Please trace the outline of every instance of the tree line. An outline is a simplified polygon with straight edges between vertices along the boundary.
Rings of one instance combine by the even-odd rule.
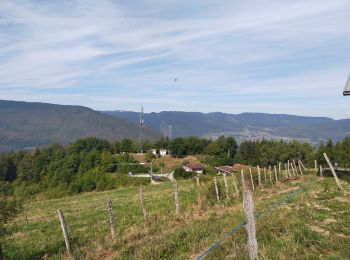
[[[147,180],[135,178],[128,178],[127,173],[149,172],[149,165],[141,165],[129,154],[140,150],[140,143],[129,139],[113,142],[91,137],[78,140],[68,145],[54,144],[44,148],[40,148],[30,151],[19,151],[0,154],[0,182],[8,185],[12,194],[21,197],[30,197],[38,193],[45,193],[45,197],[55,197],[95,190],[99,191],[111,189],[121,186],[146,184]],[[170,150],[171,156],[178,157],[189,155],[197,155],[208,168],[223,165],[231,165],[235,162],[254,166],[258,165],[263,166],[272,165],[292,159],[300,160],[312,167],[315,159],[324,164],[323,152],[327,152],[332,161],[348,167],[350,156],[350,137],[334,144],[331,140],[325,144],[321,143],[319,147],[315,147],[309,144],[296,141],[250,140],[242,142],[239,146],[233,137],[221,136],[215,140],[195,137],[180,137],[170,140],[164,137],[153,143],[147,141],[142,144],[145,150],[152,148]]]

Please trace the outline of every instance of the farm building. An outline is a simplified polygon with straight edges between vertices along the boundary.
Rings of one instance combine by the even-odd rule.
[[[214,168],[217,170],[218,174],[226,173],[227,174],[231,173],[233,171],[233,167],[231,166],[227,166],[228,165],[224,166],[219,166]]]
[[[164,182],[165,181],[161,178],[156,176],[152,176],[151,179],[151,184],[159,184]]]
[[[162,156],[162,157],[170,154],[169,150],[165,149],[160,149],[159,151],[159,155]]]
[[[203,173],[204,169],[202,165],[203,164],[197,163],[193,163],[195,162],[191,163],[190,163],[183,166],[183,169],[188,172],[195,172],[201,174]]]

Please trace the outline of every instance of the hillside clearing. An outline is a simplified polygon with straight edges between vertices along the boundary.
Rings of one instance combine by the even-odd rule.
[[[182,158],[177,158],[169,156],[159,157],[155,158],[153,164],[154,167],[160,171],[161,165],[162,162],[163,164],[163,172],[170,172],[174,170],[175,168],[180,166],[185,163],[200,162],[198,158],[197,157],[192,155],[189,155]],[[131,154],[135,159],[136,160],[142,163],[145,163],[145,154],[143,154],[131,153]]]
[[[56,208],[63,208],[74,252],[75,258],[98,259],[127,259],[131,258],[142,259],[186,259],[195,257],[239,223],[243,218],[240,200],[223,201],[221,205],[212,205],[212,201],[206,201],[203,209],[199,210],[197,206],[197,196],[193,180],[179,181],[181,205],[181,216],[175,218],[174,201],[171,182],[155,186],[146,186],[145,191],[145,202],[149,215],[148,224],[144,226],[139,200],[139,189],[135,187],[125,188],[104,192],[93,192],[65,198],[34,202],[26,205],[24,213],[17,218],[13,227],[15,231],[4,247],[4,251],[11,258],[16,259],[48,257],[58,259],[67,257],[58,219],[56,213]],[[332,178],[321,179],[311,175],[302,176],[301,180],[281,182],[276,185],[270,185],[254,193],[256,210],[261,210],[283,198],[293,190],[308,182],[312,182],[311,186],[304,192],[290,201],[264,216],[257,221],[257,232],[259,247],[259,255],[261,259],[281,258],[315,258],[344,259],[350,257],[350,184],[343,181],[345,189],[343,193],[337,190]],[[247,258],[246,239],[246,232],[242,229],[231,237],[226,239],[219,249],[214,250],[208,255],[207,259],[238,258]],[[105,201],[108,197],[112,198],[116,217],[117,237],[115,243],[111,240]],[[203,184],[201,189],[204,195],[207,184]],[[219,183],[223,182],[220,176]]]

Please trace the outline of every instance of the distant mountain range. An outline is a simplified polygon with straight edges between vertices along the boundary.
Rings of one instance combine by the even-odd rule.
[[[79,138],[94,136],[111,140],[126,138],[136,139],[139,135],[138,121],[140,113],[127,111],[95,111],[89,108],[80,106],[73,106],[0,100],[0,152],[18,149],[23,149],[44,146],[54,143],[66,144]],[[337,142],[350,134],[350,119],[336,120],[325,117],[308,117],[288,115],[255,113],[229,114],[217,112],[213,113],[183,112],[170,111],[157,113],[144,113],[146,127],[144,131],[145,139],[156,140],[162,135],[168,136],[168,125],[172,125],[172,137],[185,136],[195,136],[213,138],[223,135],[232,135],[239,141],[250,139],[279,139],[290,140],[295,139],[315,144],[330,138]]]
[[[318,144],[322,141],[329,139],[336,141],[342,139],[350,134],[350,119],[336,120],[325,117],[311,117],[277,114],[253,113],[229,114],[218,112],[210,113],[188,112],[167,111],[158,113],[145,113],[144,116],[146,125],[160,132],[166,136],[168,133],[168,125],[172,125],[172,137],[193,135],[196,136],[214,138],[221,135],[229,135],[233,136],[239,141],[250,139],[279,139],[290,140],[295,139],[314,144]],[[137,122],[140,113],[127,111],[105,111],[102,113],[131,121],[132,122]]]
[[[11,101],[0,100],[0,151],[10,151],[8,150],[31,148],[56,143],[65,144],[82,137],[94,136],[111,140],[126,138],[136,139],[139,135],[139,130],[138,125],[127,120],[113,117],[98,112],[86,107],[78,106],[70,106],[41,103],[35,103]],[[160,133],[149,128],[144,128],[145,138],[153,140],[160,138]]]

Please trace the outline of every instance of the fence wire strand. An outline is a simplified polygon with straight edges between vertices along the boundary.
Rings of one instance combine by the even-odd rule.
[[[298,189],[292,192],[284,198],[276,203],[261,211],[259,211],[254,214],[255,218],[258,219],[265,214],[272,211],[274,209],[278,207],[290,199],[296,196],[305,191],[309,186],[317,181],[318,180],[316,180],[306,184]],[[225,234],[222,238],[213,244],[206,250],[196,257],[197,260],[199,260],[205,258],[210,252],[216,248],[219,248],[220,244],[227,238],[231,236],[245,226],[249,221],[245,219],[237,225],[230,231]]]

